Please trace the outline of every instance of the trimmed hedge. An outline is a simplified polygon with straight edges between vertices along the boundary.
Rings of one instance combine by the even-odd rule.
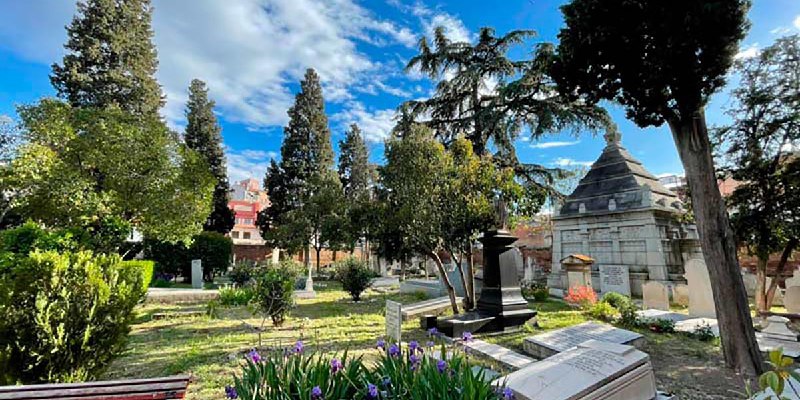
[[[0,259],[3,265],[0,269],[0,330],[0,386],[5,384],[83,381],[98,378],[117,354],[124,349],[133,317],[134,306],[142,300],[146,292],[145,280],[152,272],[147,262],[124,263],[118,255],[96,255],[88,251],[59,253],[34,251],[28,256],[14,256],[6,253]]]

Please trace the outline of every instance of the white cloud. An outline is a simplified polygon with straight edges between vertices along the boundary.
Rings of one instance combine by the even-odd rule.
[[[398,0],[391,0],[389,3],[404,12],[410,13],[419,18],[423,33],[429,40],[432,38],[436,27],[441,26],[444,28],[445,34],[449,39],[459,42],[471,42],[474,36],[459,18],[443,11],[431,9],[418,1],[412,6],[407,5]]]
[[[788,34],[792,32],[792,29],[784,26],[781,26],[770,30],[770,34],[777,35],[784,35]]]
[[[341,123],[343,128],[353,123],[357,124],[361,130],[366,141],[372,143],[380,143],[388,137],[395,124],[394,118],[396,113],[396,109],[367,110],[364,105],[358,102],[351,102],[346,109],[332,117],[333,120]]]
[[[793,24],[795,27],[796,28],[800,30],[800,15],[799,15],[794,19]]]
[[[733,57],[736,59],[746,59],[756,57],[759,53],[758,43],[753,43],[755,44],[750,45],[745,48],[740,48],[740,51]]]
[[[594,163],[591,161],[579,161],[569,158],[564,158],[560,157],[553,160],[552,164],[559,167],[578,166],[582,166],[589,167]]]
[[[278,154],[272,151],[251,150],[249,149],[238,151],[228,149],[226,153],[229,181],[236,182],[249,178],[261,179],[265,175],[271,159],[276,158]]]
[[[415,39],[411,29],[374,15],[353,0],[240,0],[236,1],[194,0],[188,8],[185,2],[156,0],[153,23],[159,58],[158,78],[168,99],[163,114],[172,126],[180,126],[184,118],[183,113],[187,88],[191,79],[198,78],[206,81],[220,113],[227,121],[238,122],[257,128],[286,124],[286,111],[292,104],[293,94],[288,87],[300,80],[306,68],[315,68],[321,77],[326,100],[336,102],[352,100],[349,88],[360,82],[381,82],[386,77],[380,70],[386,67],[375,62],[357,48],[357,43],[364,42],[379,46],[397,45],[412,47]],[[59,61],[66,36],[64,29],[75,12],[74,1],[30,0],[5,4],[0,17],[0,45],[31,60],[47,64]],[[386,86],[386,90],[399,94],[396,88]]]
[[[662,178],[672,176],[676,176],[683,177],[686,175],[682,172],[678,173],[679,172],[669,172],[665,173],[661,173],[656,175],[657,178]]]
[[[579,144],[580,140],[574,141],[557,141],[545,142],[535,143],[530,145],[531,148],[541,149],[545,149],[561,147],[571,146]]]

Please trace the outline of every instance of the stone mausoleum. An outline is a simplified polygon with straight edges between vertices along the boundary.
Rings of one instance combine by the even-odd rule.
[[[642,296],[642,284],[649,280],[659,281],[670,286],[685,282],[683,266],[688,259],[701,257],[696,227],[680,222],[685,207],[676,194],[666,188],[634,158],[621,144],[621,135],[617,132],[605,134],[607,145],[574,191],[553,216],[552,269],[547,281],[552,293],[560,296],[570,285],[567,272],[561,262],[573,255],[587,256],[594,260],[591,269],[592,286],[598,291],[605,291],[605,287],[636,296]]]

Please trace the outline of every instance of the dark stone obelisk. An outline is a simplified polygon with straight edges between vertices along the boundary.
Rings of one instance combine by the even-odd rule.
[[[464,314],[435,320],[437,329],[446,335],[457,338],[464,332],[478,333],[495,332],[516,330],[528,320],[536,316],[537,312],[528,308],[528,302],[522,297],[518,276],[518,258],[514,256],[514,248],[513,243],[518,240],[505,229],[487,231],[479,240],[483,245],[483,286],[475,310]]]

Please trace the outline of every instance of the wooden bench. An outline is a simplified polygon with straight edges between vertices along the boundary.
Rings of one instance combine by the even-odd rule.
[[[49,399],[72,400],[154,400],[183,399],[188,385],[191,379],[190,375],[177,375],[167,377],[142,379],[92,382],[69,384],[52,384],[13,386],[0,386],[0,400],[30,400]]]

